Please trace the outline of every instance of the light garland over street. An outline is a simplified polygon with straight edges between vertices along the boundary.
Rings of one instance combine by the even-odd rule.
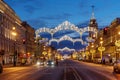
[[[51,38],[48,43],[49,43],[50,46],[52,41],[53,42],[54,41],[55,43],[56,41],[59,46],[59,42],[66,40],[73,42],[73,46],[75,42],[81,42],[82,45],[84,45],[88,43],[89,42],[93,41],[95,40],[89,37],[86,38],[87,41],[85,41],[82,39],[83,33],[88,32],[93,32],[95,35],[96,37],[97,35],[98,30],[96,28],[87,26],[88,27],[80,28],[79,28],[73,24],[69,23],[71,22],[66,21],[64,22],[63,23],[58,25],[58,26],[53,29],[47,28],[46,27],[40,28],[35,31],[36,36],[36,40],[39,35],[40,37],[40,34],[38,33],[46,32],[51,34]],[[65,35],[58,39],[57,39],[52,36],[57,32],[62,30],[70,30],[78,32],[80,36],[80,38],[74,39],[73,38],[66,35]],[[67,48],[65,46],[65,50],[66,48],[67,50],[71,51],[71,50]],[[63,51],[64,49],[64,48],[62,49]]]

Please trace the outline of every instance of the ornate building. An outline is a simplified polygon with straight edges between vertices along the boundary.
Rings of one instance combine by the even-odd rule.
[[[28,45],[27,46],[23,44],[23,40],[26,36],[26,32],[27,34],[29,33],[28,37],[27,38],[27,39],[32,41],[33,42],[34,42],[33,39],[32,39],[34,35],[31,35],[31,33],[34,34],[34,30],[30,28],[27,28],[20,24],[22,23],[22,22],[19,17],[18,17],[13,9],[3,1],[1,0],[0,1],[0,62],[4,64],[11,63],[13,63],[13,61],[18,61],[19,59],[19,54],[24,53],[26,53],[26,49],[28,48],[26,48]],[[30,50],[34,50],[31,48],[29,48],[28,51]],[[33,43],[28,42],[31,44]],[[32,36],[32,38],[30,37]],[[29,46],[31,46],[30,44]]]
[[[119,51],[117,51],[117,47],[118,48],[115,44],[116,41],[119,40],[120,40],[120,18],[116,18],[114,21],[113,20],[107,29],[106,31],[106,35],[103,29],[103,31],[104,45],[103,45],[106,49],[104,52],[105,55],[109,55],[111,57],[109,58],[118,59],[119,57]]]
[[[33,28],[26,22],[22,22],[22,24],[26,30],[25,32],[25,36],[23,40],[24,40],[23,44],[26,46],[26,50],[25,50],[27,54],[33,55],[35,51],[35,32],[34,28]]]
[[[102,59],[111,59],[115,61],[115,60],[120,58],[119,55],[120,57],[119,52],[118,50],[117,52],[117,48],[118,48],[115,44],[116,41],[119,40],[120,40],[120,18],[116,18],[116,19],[112,21],[110,25],[104,28],[98,32],[98,36],[95,42],[96,48],[96,54],[95,54],[97,58],[100,58],[100,50],[99,52],[98,47],[100,47],[101,46],[100,43],[101,42],[100,38],[102,38],[102,39],[103,44],[102,42],[102,47],[106,48],[105,49],[102,53]]]
[[[95,49],[95,45],[94,42],[97,38],[98,36],[98,25],[95,17],[94,10],[94,6],[92,6],[92,15],[90,19],[89,27],[93,27],[92,28],[96,29],[96,33],[91,31],[89,31],[89,35],[90,39],[94,39],[93,40],[89,42],[88,46],[86,47],[86,51],[90,52],[89,56],[88,54],[88,59],[91,60],[93,60],[93,57],[95,57],[91,51]]]
[[[90,20],[89,27],[92,27],[98,30],[98,25],[95,18],[94,11],[94,6],[92,6],[92,15]],[[93,32],[89,32],[89,37],[94,38],[98,37],[97,36],[97,34],[96,36]]]

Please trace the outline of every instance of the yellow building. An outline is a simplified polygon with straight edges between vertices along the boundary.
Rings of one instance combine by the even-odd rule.
[[[120,33],[119,35],[120,29],[120,18],[117,18],[113,21],[112,21],[110,25],[99,31],[98,36],[95,42],[97,52],[96,53],[97,55],[98,53],[100,58],[100,51],[99,52],[98,47],[100,47],[100,40],[101,42],[100,38],[103,38],[103,41],[102,46],[105,47],[105,51],[102,52],[102,56],[104,57],[108,57],[109,59],[112,58],[114,60],[116,60],[116,57],[118,60],[119,56],[119,51],[117,51],[117,46],[116,48],[115,42],[120,39]]]

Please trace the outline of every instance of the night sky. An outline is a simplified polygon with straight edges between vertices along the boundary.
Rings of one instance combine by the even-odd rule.
[[[36,29],[37,29],[44,26],[47,27],[54,27],[60,24],[66,20],[67,20],[76,25],[83,24],[88,24],[88,22],[91,17],[92,8],[91,7],[93,4],[95,7],[95,11],[94,9],[95,15],[95,16],[97,20],[99,27],[103,27],[110,24],[115,18],[120,16],[120,0],[3,0],[8,4],[9,4],[20,18],[21,20],[26,21],[33,27]]]
[[[63,22],[67,20],[73,24],[78,25],[88,25],[89,23],[90,17],[91,19],[92,10],[91,6],[93,5],[95,6],[94,9],[95,17],[98,23],[98,27],[101,28],[106,27],[104,26],[110,25],[110,24],[115,18],[120,17],[120,0],[4,0],[16,13],[20,18],[23,21],[27,21],[32,27],[36,29],[40,28],[45,27],[53,28],[57,26]],[[76,35],[76,33],[71,33],[72,35]],[[82,26],[80,27],[84,27],[86,26]],[[81,47],[80,45],[79,49]]]

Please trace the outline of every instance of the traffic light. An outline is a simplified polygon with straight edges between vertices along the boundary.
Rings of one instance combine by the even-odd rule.
[[[105,27],[103,30],[103,34],[106,35],[107,35],[108,31],[108,27]]]
[[[23,44],[25,44],[26,40],[24,38],[23,40]]]

